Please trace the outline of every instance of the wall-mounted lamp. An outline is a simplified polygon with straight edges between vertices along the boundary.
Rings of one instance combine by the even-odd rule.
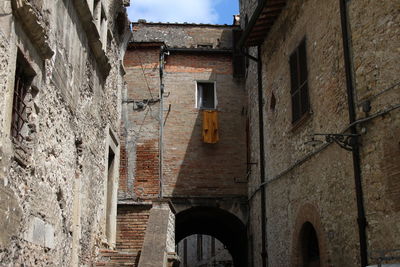
[[[333,143],[333,142],[339,145],[340,147],[345,149],[349,151],[352,151],[353,147],[357,145],[357,137],[361,135],[357,134],[342,134],[322,133],[316,133],[311,135],[311,139],[304,144],[308,145],[312,145],[314,147],[323,143],[323,141],[321,140],[315,139],[316,136],[324,136],[327,143]]]

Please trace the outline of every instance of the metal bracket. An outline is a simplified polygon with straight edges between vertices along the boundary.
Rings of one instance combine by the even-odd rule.
[[[342,148],[349,151],[353,151],[353,148],[358,145],[358,138],[359,134],[342,134],[322,133],[316,133],[311,136],[325,136],[325,141],[328,143],[335,143],[339,145]]]

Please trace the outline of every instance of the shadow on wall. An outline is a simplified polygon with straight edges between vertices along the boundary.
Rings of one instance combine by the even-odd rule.
[[[244,92],[240,84],[233,79],[231,59],[229,55],[178,55],[170,55],[166,65],[165,88],[170,95],[165,102],[165,108],[171,103],[171,110],[166,119],[164,133],[164,153],[163,158],[164,188],[163,192],[165,197],[211,197],[246,196],[246,149],[245,128],[246,118],[244,102]],[[207,109],[216,111],[218,115],[218,130],[219,141],[213,144],[203,142],[203,111],[196,102],[203,103]]]

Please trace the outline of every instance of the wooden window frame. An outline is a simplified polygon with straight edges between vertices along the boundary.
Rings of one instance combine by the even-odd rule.
[[[289,58],[291,86],[291,92],[292,114],[292,123],[294,124],[300,121],[305,116],[309,113],[310,109],[310,105],[308,85],[307,53],[306,52],[306,39],[304,38],[292,53]]]

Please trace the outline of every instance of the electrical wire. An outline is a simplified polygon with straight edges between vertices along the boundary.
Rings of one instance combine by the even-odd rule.
[[[146,75],[143,64],[143,62],[139,54],[140,53],[134,53],[136,54],[140,64],[143,75],[143,76],[145,80],[146,85],[149,92],[152,100],[154,100],[154,97],[151,91]]]

